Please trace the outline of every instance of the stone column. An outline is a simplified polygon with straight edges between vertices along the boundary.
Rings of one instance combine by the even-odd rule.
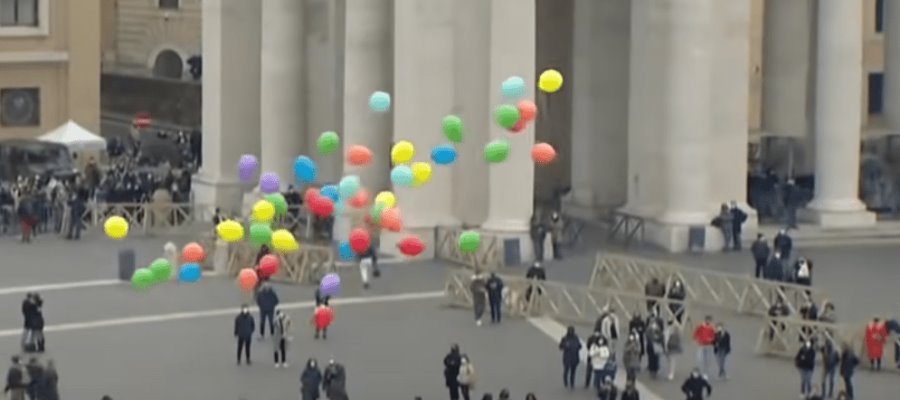
[[[884,89],[884,115],[887,128],[894,134],[900,133],[900,2],[894,1],[885,1],[884,6]]]
[[[867,212],[858,197],[859,170],[860,166],[861,110],[859,104],[862,93],[863,21],[862,3],[840,0],[819,0],[818,6],[816,90],[815,115],[815,175],[816,179],[814,200],[809,204],[812,219],[823,226],[862,226],[875,224],[875,215]]]
[[[282,190],[295,182],[293,171],[293,160],[299,155],[305,152],[306,132],[305,120],[304,45],[304,3],[296,0],[267,0],[262,2],[261,66],[260,103],[261,170],[276,172],[281,179]]]
[[[628,139],[628,120],[630,29],[631,0],[575,0],[574,72],[567,83],[573,92],[571,173],[572,181],[573,203],[567,205],[567,212],[582,218],[595,218],[600,211],[624,205],[627,195]]]
[[[221,207],[225,212],[240,212],[242,195],[248,187],[238,181],[237,161],[242,154],[259,154],[260,148],[260,56],[261,34],[261,3],[242,0],[206,0],[203,5],[203,57],[206,61],[203,76],[203,166],[193,181],[196,204]]]
[[[394,55],[394,141],[407,140],[413,143],[417,149],[414,161],[429,162],[431,147],[447,142],[445,138],[434,129],[427,128],[438,126],[442,118],[453,111],[454,75],[453,65],[454,55],[449,49],[453,48],[454,22],[453,8],[456,0],[429,0],[426,7],[414,1],[400,1],[395,3],[393,21]],[[381,247],[383,251],[396,253],[396,242],[407,233],[418,234],[427,244],[423,257],[430,258],[434,256],[435,227],[439,226],[456,225],[452,205],[452,167],[433,165],[432,180],[421,187],[408,188],[394,187],[404,220],[404,234],[382,233]]]
[[[303,44],[305,48],[303,58],[310,61],[305,63],[302,72],[304,76],[305,121],[302,131],[298,132],[304,137],[306,153],[316,161],[319,171],[320,182],[337,182],[342,174],[343,154],[333,154],[320,157],[315,150],[317,139],[322,132],[329,131],[341,132],[342,87],[339,81],[342,77],[343,71],[341,64],[343,47],[343,12],[346,1],[322,0],[304,0],[303,23],[305,33]]]

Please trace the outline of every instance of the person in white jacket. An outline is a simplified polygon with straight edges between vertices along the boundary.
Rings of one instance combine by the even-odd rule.
[[[591,360],[590,365],[593,371],[594,377],[594,383],[595,389],[599,392],[602,383],[609,372],[608,364],[610,361],[612,354],[608,340],[604,337],[603,336],[589,346],[588,350],[588,354]]]

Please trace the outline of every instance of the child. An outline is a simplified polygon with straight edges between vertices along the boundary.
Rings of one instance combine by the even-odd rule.
[[[327,340],[327,329],[334,317],[334,313],[332,308],[325,304],[323,304],[316,307],[313,317],[311,321],[315,328],[315,339],[319,339],[320,332],[323,340]]]

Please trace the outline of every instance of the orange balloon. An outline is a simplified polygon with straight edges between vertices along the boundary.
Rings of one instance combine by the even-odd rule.
[[[395,207],[385,209],[382,213],[381,218],[381,223],[382,227],[389,230],[394,232],[398,232],[402,230],[403,226],[401,213],[399,208]]]
[[[256,271],[250,268],[244,268],[239,272],[238,279],[238,284],[241,290],[245,292],[251,292],[255,289],[259,279]]]
[[[349,203],[352,207],[357,208],[361,208],[365,206],[369,201],[369,194],[366,190],[361,188],[354,196],[350,198]]]
[[[527,99],[523,99],[517,103],[517,107],[520,113],[520,118],[525,121],[528,122],[532,121],[536,118],[538,111],[536,104],[532,101]]]
[[[555,160],[556,155],[556,151],[550,144],[544,143],[536,143],[532,149],[532,157],[535,162],[539,164],[548,164]]]
[[[186,263],[199,263],[204,260],[206,255],[204,250],[202,246],[197,243],[193,242],[185,245],[182,251],[182,261]]]
[[[351,145],[347,151],[346,156],[348,163],[355,166],[362,166],[367,164],[371,162],[373,158],[373,154],[371,150],[364,146],[358,145]]]

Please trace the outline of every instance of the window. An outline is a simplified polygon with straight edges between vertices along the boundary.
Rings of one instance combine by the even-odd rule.
[[[883,111],[883,93],[884,75],[880,72],[874,72],[868,74],[868,114],[881,114]]]
[[[38,0],[0,0],[0,26],[5,27],[38,27],[40,22],[39,17]]]
[[[9,127],[15,127],[40,126],[40,92],[39,88],[6,88],[0,90],[0,126]]]
[[[884,24],[884,0],[876,0],[875,5],[875,32],[879,33],[883,32]]]
[[[175,10],[179,9],[180,5],[180,0],[158,0],[158,8],[162,9],[171,10]]]

